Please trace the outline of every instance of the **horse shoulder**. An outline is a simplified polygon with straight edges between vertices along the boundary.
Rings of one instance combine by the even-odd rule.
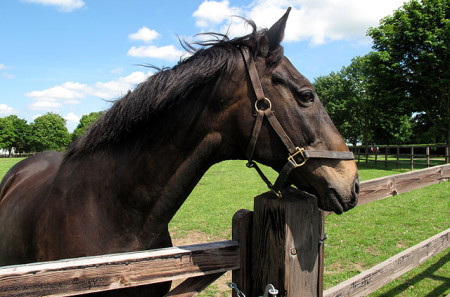
[[[8,171],[0,185],[0,201],[6,197],[13,191],[18,188],[30,185],[34,187],[41,185],[43,182],[47,181],[52,174],[56,172],[63,158],[63,153],[51,151],[38,154],[19,162]]]

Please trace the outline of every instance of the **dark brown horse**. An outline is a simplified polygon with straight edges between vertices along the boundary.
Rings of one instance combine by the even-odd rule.
[[[36,155],[17,164],[6,175],[0,186],[0,265],[6,265],[166,247],[172,246],[167,225],[207,169],[217,162],[230,159],[253,159],[280,172],[286,171],[287,156],[294,165],[278,184],[283,186],[291,184],[315,194],[322,209],[341,213],[355,206],[358,194],[357,168],[354,161],[350,159],[347,147],[325,111],[310,82],[298,72],[283,54],[282,42],[288,12],[268,30],[257,30],[252,21],[253,33],[240,38],[203,43],[204,47],[173,68],[160,71],[112,106],[87,134],[72,146],[67,153],[48,152]],[[170,283],[100,293],[95,296],[162,296],[168,290]],[[297,146],[292,153],[289,141]],[[308,158],[309,153],[310,159],[302,166],[297,166]],[[258,80],[263,88],[258,90]]]

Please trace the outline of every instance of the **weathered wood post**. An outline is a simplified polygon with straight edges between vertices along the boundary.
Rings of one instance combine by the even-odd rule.
[[[445,163],[450,163],[450,147],[448,144],[445,148]]]
[[[388,144],[385,149],[385,159],[384,161],[385,163],[384,164],[386,169],[388,166],[388,156],[390,152],[390,147]]]
[[[253,281],[253,296],[261,296],[267,284],[273,284],[279,291],[278,297],[321,297],[319,275],[321,273],[319,256],[321,247],[320,243],[322,231],[322,217],[317,205],[316,197],[293,188],[290,188],[284,192],[282,199],[277,198],[271,193],[266,193],[255,198],[253,221],[253,255],[252,259]]]
[[[233,281],[242,292],[248,297],[254,297],[263,295],[265,287],[271,283],[279,292],[278,297],[323,297],[323,223],[324,215],[318,208],[316,198],[311,195],[293,188],[285,190],[281,199],[277,198],[270,192],[257,196],[254,201],[254,212],[243,210],[237,211],[233,218],[233,240],[239,241],[241,258],[240,269],[233,271]],[[233,289],[233,297],[238,296]]]
[[[252,236],[253,216],[253,212],[245,209],[241,209],[234,214],[232,221],[232,239],[240,244],[240,269],[232,271],[232,281],[237,285],[239,290],[243,292],[249,297],[253,289],[252,266]],[[236,290],[232,290],[233,297],[238,297]]]

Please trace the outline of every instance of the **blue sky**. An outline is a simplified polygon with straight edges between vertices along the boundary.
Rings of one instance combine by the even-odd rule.
[[[229,32],[233,37],[245,34],[247,29],[234,14],[253,19],[259,27],[270,27],[284,12],[289,5],[293,8],[287,26],[284,44],[285,54],[300,71],[312,81],[316,77],[328,74],[348,65],[353,57],[365,54],[371,50],[371,40],[364,35],[370,26],[377,26],[380,19],[402,5],[403,0],[270,0],[240,1],[171,0],[167,1],[136,0],[0,0],[0,117],[14,114],[31,122],[38,116],[50,112],[55,112],[66,118],[69,131],[73,130],[83,114],[106,109],[111,105],[108,101],[119,98],[151,74],[152,70],[138,65],[149,64],[162,67],[175,65],[184,52],[177,38],[189,40],[198,32]]]

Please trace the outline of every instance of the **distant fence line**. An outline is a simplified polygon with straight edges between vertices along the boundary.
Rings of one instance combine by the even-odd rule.
[[[0,158],[14,158],[29,157],[34,155],[37,153],[16,153],[18,154],[12,153],[10,156],[9,154],[5,152],[0,154]]]
[[[370,145],[368,146],[350,146],[349,148],[355,155],[357,162],[375,163],[376,166],[379,163],[384,163],[384,167],[388,167],[388,164],[395,164],[397,169],[402,168],[402,164],[408,164],[412,171],[416,166],[421,168],[450,163],[450,145]]]

